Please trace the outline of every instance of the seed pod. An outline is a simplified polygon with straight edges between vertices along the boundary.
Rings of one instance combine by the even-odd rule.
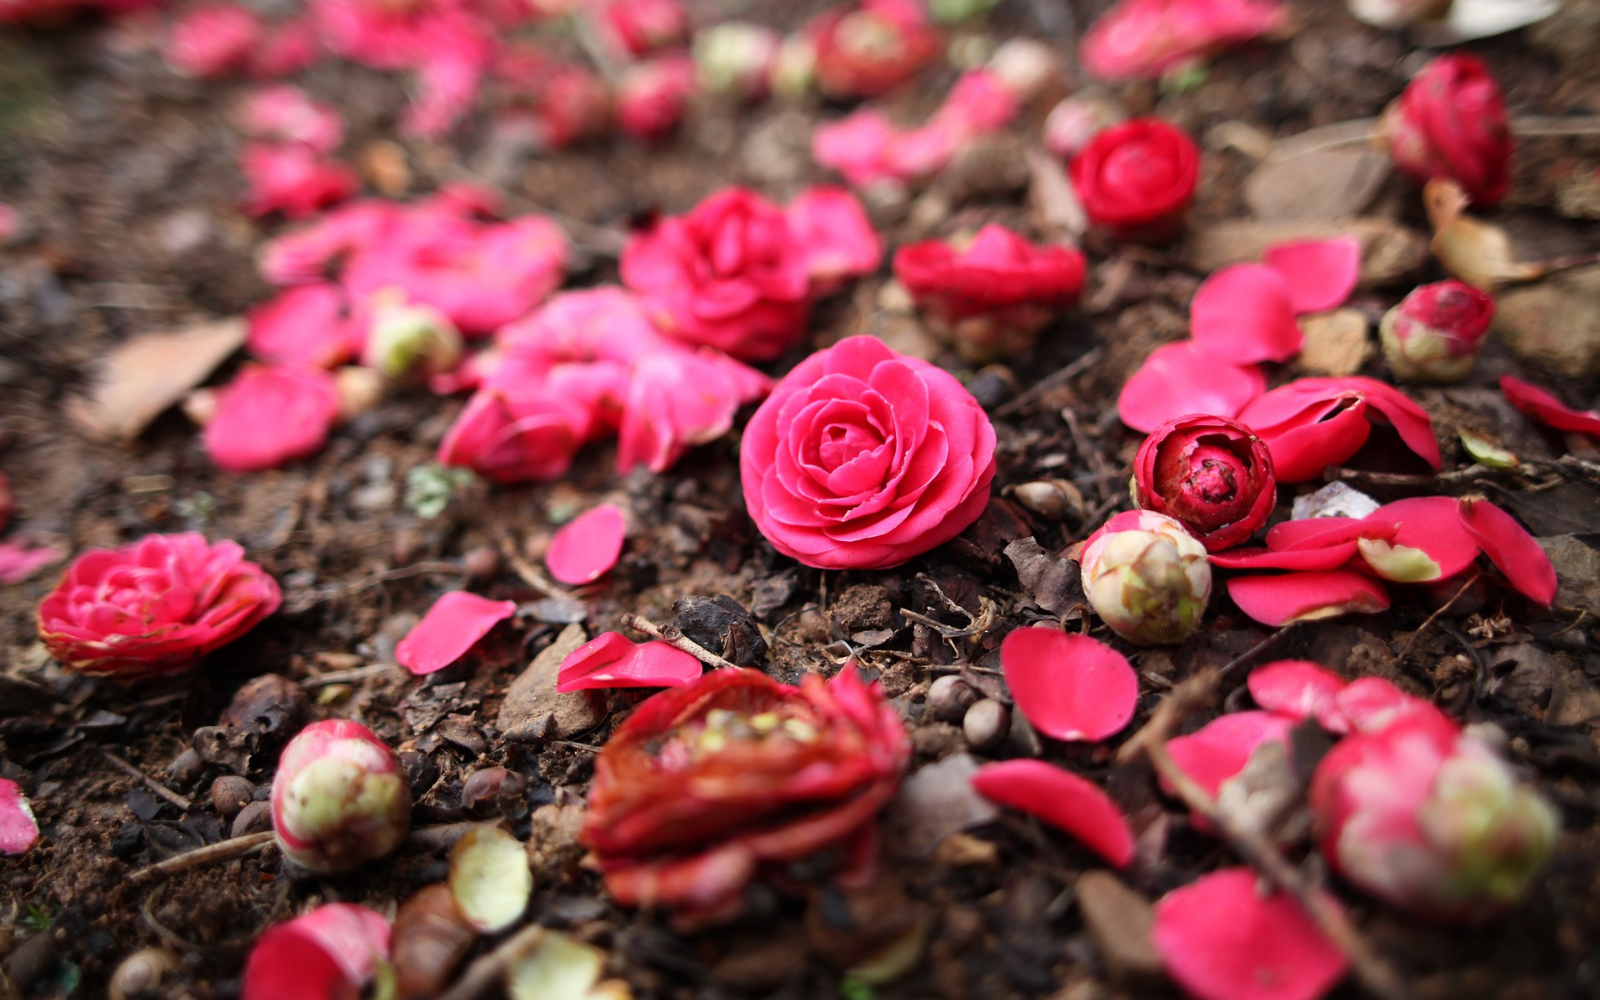
[[[980,699],[981,694],[956,675],[947,675],[938,678],[931,684],[927,697],[927,704],[936,719],[946,722],[955,722],[963,718],[970,706]]]
[[[974,750],[987,750],[998,746],[1009,731],[1009,711],[1003,704],[992,699],[982,699],[968,708],[963,720],[963,730],[968,743]]]
[[[1065,520],[1068,516],[1081,521],[1085,515],[1085,504],[1081,492],[1069,481],[1058,479],[1050,479],[1021,484],[1012,488],[1012,495],[1021,505],[1033,512],[1056,521]]]

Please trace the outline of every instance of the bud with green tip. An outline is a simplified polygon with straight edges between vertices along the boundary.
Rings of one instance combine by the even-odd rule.
[[[1495,312],[1495,302],[1486,292],[1458,281],[1448,280],[1417,287],[1383,317],[1380,330],[1384,353],[1397,381],[1451,383],[1463,380],[1474,367]]]
[[[285,747],[271,790],[272,815],[277,844],[286,858],[318,874],[346,871],[393,851],[408,832],[412,802],[406,779],[395,753],[367,727],[348,720],[326,720],[308,726]]]
[[[421,378],[451,370],[463,354],[463,340],[455,325],[438,309],[426,305],[405,303],[402,297],[383,293],[375,297],[372,319],[362,358],[362,363],[397,381]]]
[[[1141,645],[1177,644],[1197,629],[1210,595],[1212,582],[1205,546],[1176,519],[1149,511],[1131,511],[1113,517],[1087,540],[1081,556],[1083,586],[1091,604],[1104,622],[1125,639]]]
[[[708,27],[696,33],[693,42],[693,54],[703,88],[709,92],[748,101],[760,100],[769,93],[772,73],[783,39],[774,31],[764,26],[747,22],[733,21]]]

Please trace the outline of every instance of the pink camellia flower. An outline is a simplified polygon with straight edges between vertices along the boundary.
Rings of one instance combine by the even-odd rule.
[[[973,790],[991,801],[1027,812],[1072,835],[1117,868],[1126,869],[1135,856],[1135,841],[1126,819],[1119,808],[1099,786],[1066,770],[1040,760],[1017,759],[982,765],[971,777]]]
[[[898,155],[902,135],[881,111],[871,107],[864,107],[839,120],[817,124],[812,134],[812,155],[818,165],[836,172],[854,187],[897,186],[921,175],[917,172],[924,164],[911,165]]]
[[[241,988],[241,1000],[305,1000],[325,998],[342,1000],[357,997],[375,977],[378,964],[390,958],[390,921],[375,910],[349,903],[328,903],[298,918],[271,926],[256,942],[246,963]]]
[[[1328,239],[1291,241],[1270,246],[1263,252],[1263,262],[1280,276],[1287,286],[1293,311],[1297,315],[1334,309],[1346,301],[1359,281],[1363,252],[1360,240],[1352,236],[1340,236]]]
[[[1217,359],[1190,339],[1158,347],[1125,383],[1118,397],[1118,413],[1123,422],[1133,429],[1148,433],[1172,419],[1192,414],[1231,418],[1266,390],[1266,379],[1258,367],[1236,366]],[[1194,376],[1199,370],[1207,373],[1203,379]]]
[[[1237,545],[1263,526],[1276,505],[1276,490],[1271,457],[1262,441],[1241,424],[1219,417],[1192,415],[1168,421],[1149,435],[1135,456],[1134,491],[1137,506],[1177,518],[1211,553]]]
[[[463,591],[452,591],[441,596],[422,619],[396,644],[395,661],[415,675],[424,675],[436,672],[456,662],[499,623],[515,614],[517,606],[514,601],[495,601]]]
[[[164,48],[164,58],[173,69],[185,75],[200,78],[216,77],[244,66],[259,41],[262,28],[259,16],[246,7],[230,3],[213,3],[196,8],[173,25]]]
[[[346,298],[343,290],[332,282],[291,287],[272,299],[249,310],[247,346],[252,354],[277,366],[332,368],[356,355],[360,339],[359,325],[345,317]]]
[[[1488,293],[1458,281],[1450,280],[1417,287],[1383,317],[1380,330],[1385,356],[1397,380],[1409,382],[1459,382],[1467,376],[1475,364],[1495,312],[1494,300]]]
[[[285,83],[259,89],[251,93],[240,106],[236,117],[242,131],[253,137],[283,142],[298,142],[320,153],[330,153],[343,142],[343,125],[337,110],[330,106],[313,100],[299,88]]]
[[[1501,378],[1499,384],[1501,392],[1513,407],[1539,423],[1557,430],[1600,437],[1600,411],[1580,411],[1568,406],[1548,391],[1509,375]]]
[[[1061,159],[1069,161],[1080,154],[1097,134],[1107,128],[1125,121],[1127,117],[1119,105],[1104,97],[1069,96],[1060,101],[1050,112],[1044,123],[1042,139],[1047,150]]]
[[[625,133],[641,140],[652,141],[663,139],[677,129],[684,116],[689,99],[697,88],[697,71],[692,60],[683,54],[670,54],[633,64],[624,71],[618,83],[615,95],[615,111],[617,124]]]
[[[347,720],[326,720],[310,724],[288,743],[280,757],[270,796],[276,841],[284,857],[318,874],[347,871],[393,851],[405,837],[410,824],[411,798],[406,778],[396,754],[366,726]]]
[[[406,207],[392,202],[375,200],[362,200],[333,209],[306,225],[289,230],[265,243],[260,254],[259,271],[268,282],[279,285],[309,284],[327,280],[336,265],[358,250],[373,243],[392,226],[397,226],[407,215]]]
[[[1441,468],[1441,458],[1428,413],[1393,387],[1368,378],[1353,376],[1328,378],[1302,378],[1254,399],[1237,414],[1236,420],[1255,431],[1269,446],[1278,483],[1295,483],[1319,477],[1325,467],[1341,463],[1356,453],[1369,438],[1372,418],[1388,421],[1408,448],[1435,469]]]
[[[37,843],[40,833],[30,802],[17,783],[9,779],[0,779],[0,854],[11,856],[24,854]]]
[[[836,7],[818,16],[804,29],[814,45],[814,71],[817,88],[832,98],[878,97],[907,79],[938,52],[942,39],[929,23],[920,0],[863,0],[852,7]]]
[[[566,473],[579,447],[588,439],[595,426],[595,416],[583,404],[541,392],[513,392],[496,388],[485,388],[475,394],[441,441],[437,457],[443,465],[470,468],[501,483],[554,479]]]
[[[1439,920],[1474,920],[1503,910],[1519,899],[1553,849],[1560,825],[1555,811],[1535,790],[1518,781],[1510,766],[1482,738],[1466,732],[1432,705],[1396,719],[1382,728],[1345,737],[1316,767],[1309,798],[1323,855],[1344,878],[1404,909]]]
[[[1125,657],[1107,645],[1085,635],[1064,633],[1052,627],[1018,628],[1007,635],[1001,646],[1001,662],[1008,686],[1018,709],[1040,733],[1059,740],[1098,742],[1116,734],[1126,726],[1137,708],[1138,678]]]
[[[592,17],[602,36],[619,52],[628,57],[637,57],[682,43],[688,37],[689,23],[688,13],[678,0],[606,0],[583,10],[583,14]]]
[[[591,583],[610,571],[619,557],[626,536],[626,520],[623,511],[614,504],[601,504],[581,514],[554,532],[546,556],[547,567],[558,581],[575,586]]]
[[[984,363],[1014,357],[1030,348],[1040,328],[1079,297],[1083,286],[1086,265],[1081,253],[1069,247],[1036,245],[1000,225],[988,224],[965,247],[937,239],[902,246],[894,256],[894,270],[933,330],[950,340],[966,361]]]
[[[1405,91],[1383,113],[1383,131],[1394,163],[1420,185],[1437,178],[1453,179],[1478,206],[1491,207],[1502,201],[1510,184],[1510,166],[1513,144],[1504,103],[1498,84],[1478,56],[1463,52],[1451,52],[1436,57],[1408,85]]]
[[[702,85],[710,92],[739,100],[756,101],[766,97],[770,89],[772,75],[782,43],[782,37],[775,31],[763,25],[741,21],[730,21],[704,28],[694,33],[693,55]]]
[[[1152,79],[1284,27],[1289,11],[1277,0],[1122,0],[1086,31],[1079,49],[1085,66],[1094,76],[1107,80]]]
[[[1233,364],[1288,360],[1300,352],[1304,335],[1296,320],[1288,282],[1274,268],[1257,264],[1242,264],[1220,269],[1202,282],[1191,303],[1191,323],[1194,342],[1205,352]]]
[[[1480,497],[1463,497],[1458,500],[1458,515],[1465,530],[1483,550],[1493,564],[1502,571],[1514,588],[1532,600],[1547,608],[1553,604],[1559,587],[1556,573],[1548,555],[1533,537],[1509,513]]]
[[[257,216],[278,212],[291,219],[305,218],[330,205],[347,199],[358,190],[360,183],[353,170],[344,164],[328,160],[313,148],[301,143],[250,142],[241,156],[240,166],[250,185],[250,194],[244,210],[249,214]]]
[[[761,533],[781,552],[817,568],[888,568],[952,539],[980,516],[986,507],[995,470],[995,431],[976,400],[949,374],[921,360],[898,354],[876,339],[860,335],[810,356],[781,380],[748,423],[739,452],[745,504]]]
[[[327,372],[314,368],[247,365],[218,394],[215,412],[202,432],[206,451],[219,467],[235,472],[248,472],[277,467],[287,461],[319,451],[340,411],[335,379]]]
[[[773,360],[801,339],[809,312],[809,274],[806,251],[795,238],[781,210],[752,191],[732,187],[707,198],[686,216],[661,218],[654,226],[635,234],[623,252],[619,267],[623,283],[641,295],[664,331],[689,342],[715,347],[740,360]]]
[[[1297,621],[1319,620],[1351,613],[1373,614],[1390,607],[1390,597],[1380,582],[1361,572],[1335,569],[1333,570],[1300,572],[1271,576],[1242,576],[1229,579],[1227,585],[1229,596],[1244,613],[1256,621],[1272,627],[1279,627]]]
[[[184,670],[206,654],[239,638],[280,607],[282,594],[274,580],[261,567],[244,559],[242,548],[229,540],[210,545],[198,532],[170,535],[151,535],[120,549],[90,551],[74,561],[54,590],[39,605],[37,621],[40,638],[51,654],[73,671],[128,681]]]
[[[826,294],[837,289],[848,279],[873,273],[879,268],[883,254],[883,244],[859,200],[846,189],[828,186],[814,186],[804,190],[785,207],[785,216],[794,237],[805,250],[813,295]]]
[[[751,668],[720,669],[650,697],[616,729],[597,757],[582,834],[612,896],[623,905],[668,907],[681,930],[731,920],[742,913],[746,888],[766,869],[778,869],[834,851],[831,864],[836,872],[840,855],[858,878],[870,873],[877,811],[894,796],[910,758],[910,744],[898,715],[876,686],[864,683],[852,662],[831,680],[807,673],[798,688],[782,684]],[[814,865],[805,877],[815,881],[821,874]]]
[[[380,69],[396,70],[405,68],[418,58],[425,47],[427,35],[421,23],[422,5],[395,5],[366,0],[313,0],[308,6],[318,33],[328,48],[341,57]]]
[[[1174,644],[1182,641],[1197,629],[1211,593],[1212,579],[1205,547],[1177,519],[1151,511],[1129,511],[1114,516],[1086,540],[1081,559],[1083,586],[1092,606],[1105,623],[1125,639],[1140,645]]]
[[[1171,239],[1182,227],[1184,213],[1192,201],[1199,176],[1200,153],[1186,133],[1158,119],[1140,118],[1102,129],[1068,167],[1075,190],[1090,220],[1122,241],[1158,243]]]
[[[695,657],[659,640],[636,644],[618,632],[606,632],[580,647],[565,658],[559,668],[557,690],[563,692],[580,690],[631,687],[671,687],[691,683],[702,676],[702,666]]]

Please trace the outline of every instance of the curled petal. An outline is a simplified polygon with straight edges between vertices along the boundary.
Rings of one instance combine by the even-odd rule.
[[[552,575],[560,582],[575,586],[593,582],[611,570],[619,557],[626,535],[626,521],[622,510],[613,504],[602,504],[578,516],[558,530],[552,538],[545,558]]]
[[[561,692],[600,688],[643,687],[672,687],[689,683],[702,675],[702,666],[695,657],[659,640],[636,644],[617,632],[606,632],[566,656],[559,669],[557,690]]]
[[[1300,721],[1313,716],[1326,729],[1332,732],[1342,732],[1346,723],[1337,705],[1337,696],[1347,686],[1343,678],[1313,662],[1300,660],[1283,660],[1263,665],[1252,671],[1246,683],[1253,698],[1263,709]]]
[[[1353,540],[1324,547],[1282,551],[1275,551],[1269,548],[1236,549],[1207,555],[1210,563],[1219,568],[1241,570],[1261,570],[1272,569],[1310,571],[1339,569],[1357,554],[1357,543]]]
[[[1504,510],[1484,499],[1468,497],[1459,499],[1459,518],[1466,531],[1481,547],[1492,563],[1503,572],[1514,588],[1532,600],[1548,608],[1553,604],[1558,588],[1558,579],[1550,558],[1529,532]]]
[[[1263,254],[1264,262],[1282,277],[1287,286],[1293,311],[1298,314],[1326,311],[1343,304],[1354,289],[1360,273],[1362,250],[1360,240],[1352,236],[1342,236],[1329,239],[1288,242],[1269,247]]]
[[[1196,413],[1231,419],[1266,390],[1266,379],[1258,368],[1219,362],[1193,341],[1182,341],[1157,348],[1125,383],[1118,397],[1118,412],[1123,422],[1133,429],[1147,433],[1174,418]],[[1195,378],[1195,371],[1206,371],[1206,378]]]
[[[1388,594],[1379,582],[1364,574],[1346,570],[1331,570],[1271,576],[1234,577],[1227,582],[1229,595],[1244,613],[1261,624],[1277,627],[1301,620],[1317,620],[1349,613],[1374,613],[1388,609],[1390,602]]]
[[[1448,578],[1465,570],[1477,557],[1479,549],[1473,537],[1463,526],[1460,519],[1451,517],[1456,508],[1455,499],[1448,497],[1416,497],[1385,505],[1363,519],[1382,527],[1392,526],[1397,530],[1388,538],[1363,537],[1357,543],[1363,561],[1378,577],[1396,582],[1423,582]]]
[[[395,647],[396,661],[417,676],[433,673],[457,661],[497,624],[511,617],[518,607],[514,601],[494,601],[463,591],[453,591],[439,598],[423,618]]]
[[[1258,746],[1273,739],[1285,743],[1294,720],[1286,716],[1264,711],[1245,711],[1222,715],[1194,733],[1173,738],[1166,744],[1172,759],[1182,771],[1214,797],[1223,783],[1241,772]],[[1163,788],[1170,792],[1170,787],[1163,781]]]
[[[1001,647],[1001,663],[1017,707],[1038,731],[1059,740],[1099,742],[1126,727],[1137,706],[1138,678],[1126,658],[1108,646],[1090,637],[1047,628],[1022,628],[1008,634]]]
[[[1134,838],[1121,811],[1099,786],[1063,769],[1039,760],[1012,760],[981,766],[971,779],[973,788],[991,801],[1027,812],[1070,834],[1118,868],[1127,868],[1135,854]]]
[[[1286,361],[1300,352],[1305,337],[1295,319],[1290,285],[1277,270],[1263,265],[1243,264],[1220,269],[1204,281],[1196,293],[1191,306],[1191,330],[1196,344],[1206,353],[1235,365],[1264,361]]]
[[[1600,437],[1600,415],[1592,411],[1584,412],[1568,407],[1548,391],[1511,376],[1502,376],[1499,385],[1502,393],[1514,408],[1542,424],[1555,429]]]

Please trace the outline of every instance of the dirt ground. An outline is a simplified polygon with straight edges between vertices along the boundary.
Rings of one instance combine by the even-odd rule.
[[[28,228],[0,250],[0,459],[30,534],[82,550],[181,529],[237,540],[283,584],[285,609],[184,680],[128,689],[63,673],[37,644],[32,616],[55,571],[0,592],[0,772],[27,788],[46,836],[30,854],[0,862],[0,951],[28,996],[100,996],[122,956],[164,942],[184,959],[168,997],[232,998],[247,947],[261,929],[318,899],[388,906],[445,874],[442,852],[415,846],[344,877],[307,877],[269,851],[138,887],[126,877],[141,866],[230,835],[208,791],[222,767],[170,767],[247,679],[271,671],[302,681],[318,712],[362,719],[393,745],[424,756],[418,828],[483,815],[462,804],[462,778],[495,763],[526,776],[526,801],[498,802],[519,836],[550,839],[530,917],[603,946],[638,997],[840,996],[840,976],[802,931],[805,901],[765,894],[733,928],[680,936],[660,916],[617,907],[575,859],[569,834],[534,821],[538,806],[582,802],[596,749],[638,694],[613,692],[601,722],[566,740],[508,741],[495,726],[509,682],[574,619],[596,634],[631,612],[666,623],[680,597],[730,595],[759,621],[777,677],[835,668],[855,649],[912,728],[915,771],[969,749],[961,730],[925,708],[929,682],[956,669],[983,683],[1005,632],[1047,615],[1001,550],[1024,535],[1057,552],[1127,505],[1127,467],[1139,437],[1116,421],[1115,391],[1150,348],[1179,336],[1195,285],[1192,234],[1247,212],[1242,185],[1254,162],[1229,136],[1243,126],[1270,137],[1379,113],[1419,62],[1400,36],[1360,26],[1328,0],[1300,0],[1296,36],[1222,57],[1201,86],[1178,94],[1139,84],[1118,92],[1133,113],[1156,113],[1190,129],[1208,150],[1190,240],[1156,253],[1092,243],[1089,300],[1048,329],[1035,356],[963,376],[994,417],[1000,443],[994,504],[960,540],[890,572],[814,572],[775,554],[743,513],[733,438],[698,449],[664,476],[616,476],[612,445],[590,446],[562,483],[466,489],[439,518],[422,519],[404,502],[408,472],[428,461],[462,400],[411,392],[340,428],[322,454],[269,473],[219,473],[180,414],[166,414],[128,448],[88,442],[62,419],[62,405],[109,347],[134,333],[238,314],[269,295],[252,255],[279,226],[247,220],[227,109],[244,85],[184,82],[167,70],[138,25],[81,20],[49,31],[0,32],[0,198],[20,209]],[[1425,484],[1403,467],[1353,482],[1383,500],[1422,493],[1489,492],[1543,536],[1568,536],[1591,568],[1546,615],[1495,592],[1482,607],[1454,609],[1398,656],[1433,608],[1411,595],[1387,613],[1298,626],[1255,656],[1312,658],[1349,676],[1381,674],[1470,721],[1496,722],[1510,737],[1509,752],[1561,809],[1564,831],[1550,868],[1512,916],[1476,929],[1425,926],[1334,883],[1362,930],[1426,999],[1600,997],[1600,720],[1572,709],[1600,698],[1593,556],[1600,534],[1600,484],[1590,472],[1546,464],[1542,472]],[[1133,976],[1090,937],[1075,896],[1078,877],[1098,863],[1067,838],[1013,813],[928,853],[901,804],[890,809],[884,859],[933,928],[925,960],[881,997],[1162,997],[1174,987]],[[416,193],[469,176],[501,186],[513,211],[557,210],[587,250],[568,287],[615,279],[612,239],[644,212],[681,212],[724,184],[748,183],[777,198],[823,177],[807,155],[810,126],[839,108],[773,104],[741,110],[704,102],[676,141],[651,149],[618,138],[549,157],[507,157],[482,110],[444,143],[403,142]],[[1144,849],[1129,883],[1149,899],[1234,859],[1132,766],[1113,766],[1115,742],[1095,747],[1046,744],[1041,755],[1105,784],[1129,814]],[[928,195],[873,211],[889,245],[994,219],[1027,227],[1026,181],[1005,157],[975,158]],[[509,554],[535,562],[554,524],[604,497],[625,504],[634,525],[617,571],[574,601],[550,600],[521,579]],[[1564,449],[1495,403],[1494,379],[1517,372],[1593,403],[1600,383],[1528,366],[1494,343],[1467,388],[1414,393],[1438,421],[1448,469],[1470,464],[1447,425],[1483,424],[1515,437],[1524,459],[1551,461]],[[392,664],[394,643],[440,593],[463,584],[528,606],[463,665],[419,680]],[[1471,45],[1491,62],[1517,114],[1600,114],[1600,69],[1585,75],[1517,35]],[[1600,250],[1595,224],[1557,218],[1551,207],[1562,179],[1596,164],[1600,138],[1527,140],[1506,215],[1560,231],[1550,244]],[[1140,721],[1173,681],[1256,648],[1269,635],[1235,610],[1219,587],[1203,632],[1177,649],[1126,650],[1143,676]],[[304,87],[345,114],[350,151],[390,138],[405,96],[401,79],[328,61],[306,74]],[[819,309],[809,346],[868,331],[908,350],[928,346],[912,319],[880,305],[887,267]],[[989,24],[995,36],[1034,35],[1073,53],[1078,33],[1108,3],[1004,0]],[[1071,480],[1084,502],[1050,518],[1007,500],[1010,486],[1046,478]],[[900,610],[963,626],[940,592],[971,613],[994,600],[1000,616],[977,636],[945,640]],[[1393,178],[1368,213],[1421,233],[1427,227],[1413,189]],[[1374,319],[1417,280],[1441,277],[1430,262],[1355,301]],[[909,117],[934,105],[955,74],[940,68],[892,103]],[[742,13],[791,30],[820,5],[765,1]],[[1036,142],[1046,102],[1009,128],[1000,149]],[[1098,346],[1102,360],[1038,393],[1029,388]],[[239,765],[264,798],[271,758]],[[1230,681],[1225,706],[1243,704],[1242,674]],[[979,760],[1027,752],[1007,743]],[[727,12],[698,3],[701,24]]]

